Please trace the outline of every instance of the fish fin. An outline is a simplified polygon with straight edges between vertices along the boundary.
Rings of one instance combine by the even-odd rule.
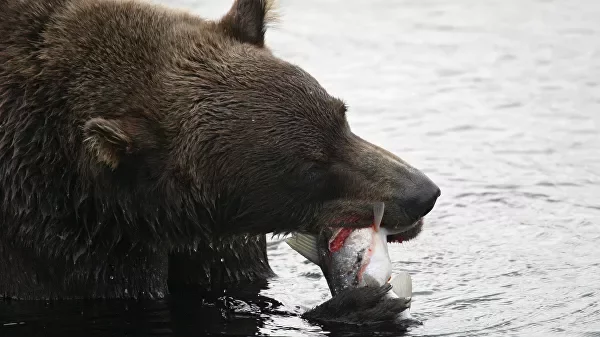
[[[402,271],[395,275],[394,275],[390,281],[393,291],[397,296],[401,298],[405,298],[409,299],[412,298],[412,281],[411,277],[409,273],[404,271]]]
[[[318,236],[309,234],[304,234],[296,233],[289,238],[284,241],[294,250],[311,262],[315,264],[319,265],[318,242]]]
[[[379,202],[374,204],[373,208],[374,216],[374,222],[375,230],[378,231],[380,227],[384,213],[385,204],[383,202]]]

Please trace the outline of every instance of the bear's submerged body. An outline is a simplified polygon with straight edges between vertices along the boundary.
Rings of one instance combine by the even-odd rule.
[[[432,209],[440,190],[420,172],[389,153],[351,134],[346,120],[344,103],[328,95],[316,80],[296,66],[276,58],[264,45],[265,24],[272,13],[270,1],[238,0],[221,20],[213,21],[137,1],[97,0],[0,0],[0,249],[0,295],[20,299],[114,298],[156,298],[192,288],[212,292],[264,280],[273,274],[267,260],[265,234],[270,232],[315,231],[328,223],[355,227],[368,226],[372,201],[385,201],[390,207],[382,225],[411,228],[407,235],[414,238],[420,230],[410,226]]]

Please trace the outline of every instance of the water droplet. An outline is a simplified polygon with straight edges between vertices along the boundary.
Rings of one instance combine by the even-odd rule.
[[[224,262],[224,258],[221,258],[220,261],[223,262]]]

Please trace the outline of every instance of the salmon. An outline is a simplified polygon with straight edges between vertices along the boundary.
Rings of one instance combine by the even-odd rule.
[[[409,273],[403,271],[392,274],[392,265],[387,246],[389,236],[395,234],[380,226],[383,217],[384,203],[379,203],[374,206],[374,215],[373,226],[366,228],[334,228],[328,227],[322,230],[320,234],[316,235],[301,233],[296,233],[285,241],[289,246],[307,259],[320,267],[325,277],[332,296],[336,296],[340,292],[350,287],[374,286],[378,287],[390,282],[392,286],[392,291],[388,293],[389,297],[406,299],[410,301],[412,297],[412,281]],[[410,311],[406,309],[401,318],[410,318]]]

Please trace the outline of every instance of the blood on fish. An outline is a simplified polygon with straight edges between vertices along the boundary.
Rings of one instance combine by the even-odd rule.
[[[334,239],[330,242],[329,247],[329,251],[332,252],[336,252],[343,247],[346,239],[347,239],[354,229],[350,228],[344,228],[340,230],[340,231]]]
[[[364,256],[361,267],[359,270],[357,277],[360,283],[361,280],[362,282],[362,277],[364,273],[365,269],[366,269],[370,262],[371,257],[373,252],[373,248],[372,247],[373,243],[371,243],[371,247],[369,248],[367,252]]]
[[[330,242],[329,247],[329,252],[336,252],[343,247],[345,241],[353,231],[355,229],[349,228],[342,228],[335,238]],[[336,223],[348,222],[349,223],[358,221],[359,217],[357,216],[354,216],[343,219],[337,220]],[[377,229],[374,223],[370,226],[377,232]]]

